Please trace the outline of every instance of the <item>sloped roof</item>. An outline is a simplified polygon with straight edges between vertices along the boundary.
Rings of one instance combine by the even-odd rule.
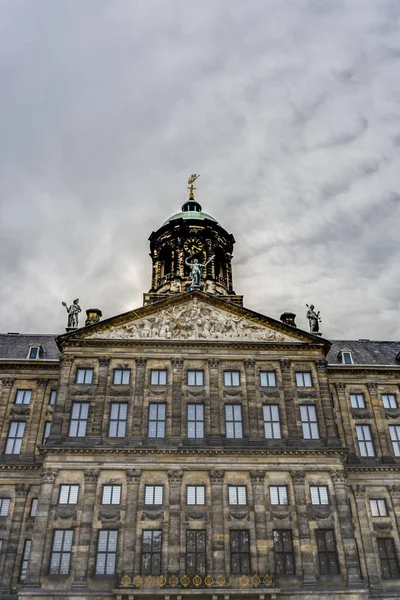
[[[9,333],[7,334],[0,334],[0,359],[5,359],[22,360],[27,359],[30,346],[35,345],[40,345],[43,352],[39,360],[58,360],[60,355],[57,345],[55,341],[56,334],[31,334]]]
[[[364,339],[358,340],[333,340],[332,345],[327,356],[327,360],[329,364],[338,365],[342,364],[340,358],[340,350],[351,350],[353,362],[356,365],[399,366],[400,362],[395,358],[400,352],[400,341],[373,341]]]

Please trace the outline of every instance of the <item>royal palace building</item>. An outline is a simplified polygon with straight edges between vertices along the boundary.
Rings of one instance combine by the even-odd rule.
[[[231,264],[235,239],[195,201],[192,177],[189,200],[150,237],[152,284],[140,308],[102,321],[99,309],[88,309],[85,326],[78,327],[79,300],[68,307],[68,331],[62,335],[6,333],[0,336],[0,598],[12,600],[134,600],[141,599],[184,600],[289,599],[338,600],[400,597],[400,342],[327,340],[318,332],[318,313],[309,307],[310,332],[297,328],[294,313],[284,313],[278,320],[243,307],[243,298],[234,291]]]

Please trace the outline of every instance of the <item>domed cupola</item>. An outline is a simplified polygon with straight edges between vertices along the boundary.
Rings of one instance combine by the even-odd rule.
[[[232,302],[242,305],[242,296],[237,296],[233,289],[231,261],[235,239],[213,217],[202,211],[202,206],[194,197],[194,182],[200,176],[193,174],[189,179],[189,199],[183,204],[181,212],[174,214],[155,232],[150,235],[150,255],[152,259],[152,285],[149,293],[144,295],[144,306],[151,303],[170,296],[194,290],[198,290],[225,297]]]

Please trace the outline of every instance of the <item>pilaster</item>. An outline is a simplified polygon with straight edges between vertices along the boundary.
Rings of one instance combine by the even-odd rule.
[[[95,530],[93,528],[94,508],[96,504],[96,487],[100,469],[96,468],[86,468],[84,472],[85,489],[84,490],[79,531],[77,533],[77,540],[76,544],[78,548],[75,564],[75,578],[72,587],[77,588],[87,588],[87,582],[89,563],[92,534]]]
[[[15,489],[15,499],[11,525],[4,563],[3,574],[2,580],[0,584],[0,589],[6,591],[10,590],[15,564],[17,553],[26,499],[29,489],[29,485],[23,484],[16,484]]]
[[[380,586],[380,576],[378,571],[377,560],[374,549],[371,531],[368,516],[366,502],[366,485],[357,484],[352,486],[352,488],[355,500],[357,513],[361,530],[361,535],[364,552],[364,556],[367,570],[369,584],[376,588]]]
[[[338,398],[341,416],[343,425],[345,440],[346,447],[348,448],[350,454],[355,454],[356,452],[353,433],[351,423],[351,418],[350,408],[348,407],[346,395],[346,384],[343,382],[336,382],[335,385],[336,391]]]
[[[291,471],[291,477],[293,482],[298,526],[300,547],[303,571],[303,575],[304,587],[314,587],[316,583],[314,559],[312,551],[312,546],[311,533],[307,508],[305,488],[306,473],[303,471]]]
[[[292,379],[291,370],[291,360],[284,359],[280,361],[284,393],[285,405],[285,410],[287,421],[288,437],[291,438],[298,439],[299,435],[296,422],[296,412],[294,400]]]
[[[57,396],[57,401],[54,407],[51,432],[48,442],[59,443],[63,436],[67,436],[69,424],[67,416],[67,402],[69,390],[69,385],[71,377],[71,373],[73,362],[73,358],[68,356],[62,356],[60,363],[59,388]]]
[[[320,394],[323,412],[326,430],[327,440],[328,445],[332,444],[339,445],[340,441],[338,438],[330,389],[329,389],[327,369],[327,360],[317,360],[315,362],[318,380],[319,384]]]
[[[257,404],[258,404],[255,392],[255,380],[256,376],[255,371],[255,367],[256,363],[254,359],[244,359],[244,365],[246,372],[246,387],[247,409],[247,416],[245,412],[243,417],[247,418],[248,423],[244,422],[247,426],[248,435],[250,439],[259,439],[259,431],[258,426],[259,420],[257,412],[258,409]]]
[[[172,432],[171,436],[173,441],[178,442],[182,437],[181,424],[182,402],[182,386],[183,360],[180,356],[171,358],[172,370],[172,413],[171,417],[172,423]]]
[[[134,389],[133,408],[133,415],[132,438],[138,441],[142,438],[143,418],[144,393],[145,385],[145,379],[147,358],[143,357],[135,357],[136,366],[135,383]]]
[[[2,441],[2,446],[1,451],[4,452],[5,439],[7,435],[8,431],[4,431],[4,423],[7,410],[10,400],[10,395],[11,395],[14,382],[14,378],[2,378],[2,387],[0,399],[0,432],[3,432],[4,439]]]
[[[257,470],[255,471],[250,471],[250,475],[253,489],[254,509],[255,530],[256,538],[257,562],[257,569],[259,574],[269,573],[270,571],[268,552],[267,530],[266,523],[266,505],[265,482],[265,470]]]
[[[124,529],[124,534],[123,551],[121,559],[121,576],[128,576],[133,580],[133,575],[135,560],[135,549],[136,539],[138,496],[141,474],[141,470],[131,469],[126,469],[127,490],[126,503],[126,514],[125,521],[127,525]]]
[[[95,397],[95,401],[93,409],[92,428],[90,432],[88,432],[90,438],[101,438],[103,434],[102,429],[103,417],[103,413],[105,405],[105,400],[107,385],[108,370],[110,361],[110,357],[100,357],[98,360],[99,364],[98,373],[98,382]]]
[[[181,510],[181,486],[183,475],[183,470],[168,470],[169,488],[169,513],[168,536],[168,573],[179,574],[180,558],[180,530],[181,520],[180,516]]]
[[[215,577],[225,572],[225,550],[224,527],[223,492],[224,477],[225,473],[223,470],[210,470],[209,475],[211,486],[212,519],[212,576]]]
[[[221,409],[219,383],[219,369],[220,363],[219,359],[213,358],[208,360],[210,379],[210,414],[211,418],[210,427],[210,441],[217,443],[221,443],[222,434],[221,432],[220,413]]]

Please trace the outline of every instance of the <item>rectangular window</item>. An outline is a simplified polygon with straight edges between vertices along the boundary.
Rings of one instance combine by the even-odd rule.
[[[240,386],[240,372],[238,371],[224,371],[224,385],[229,387],[233,386],[235,387]]]
[[[121,500],[121,485],[104,485],[103,488],[102,500],[102,504],[107,505],[119,505]]]
[[[10,498],[0,498],[0,517],[7,517],[8,515],[10,504]]]
[[[31,502],[31,504],[29,516],[34,518],[36,517],[38,504],[38,500],[37,498],[33,498]]]
[[[25,422],[19,422],[13,421],[10,422],[7,440],[5,450],[5,454],[20,454],[21,448],[25,427]]]
[[[187,410],[188,426],[188,438],[198,438],[200,439],[204,437],[204,404],[188,404]]]
[[[37,347],[30,347],[29,351],[28,358],[29,359],[33,360],[38,358],[39,356],[39,348]]]
[[[200,486],[192,485],[187,485],[187,505],[205,505],[205,486],[201,485]]]
[[[20,581],[24,581],[26,578],[29,562],[30,553],[31,549],[31,540],[25,540],[24,545],[21,564],[20,573]]]
[[[93,374],[94,370],[91,368],[86,369],[82,368],[78,369],[77,368],[76,379],[76,384],[92,384],[93,380]]]
[[[389,425],[389,430],[393,448],[394,453],[395,457],[400,456],[400,426],[398,425],[391,425],[390,427]]]
[[[268,439],[280,439],[281,437],[280,417],[278,405],[263,405],[264,430],[265,438]]]
[[[46,422],[45,422],[43,435],[42,442],[43,445],[46,444],[48,438],[50,434],[51,427],[51,423],[52,422],[48,421]]]
[[[131,372],[129,369],[115,369],[114,371],[113,384],[116,385],[129,385]]]
[[[225,405],[226,431],[226,438],[243,438],[242,425],[241,405]]]
[[[161,530],[143,530],[142,535],[142,575],[159,575],[161,572],[161,560],[162,538],[162,534]]]
[[[191,576],[196,575],[204,576],[206,571],[206,530],[186,530],[186,573]]]
[[[386,517],[387,515],[387,510],[386,503],[384,499],[370,499],[370,505],[371,513],[373,517]]]
[[[273,533],[275,560],[275,567],[277,575],[293,575],[295,571],[294,553],[293,549],[292,534],[290,530],[274,530]]]
[[[276,376],[275,371],[262,371],[264,372],[260,372],[260,383],[261,387],[276,387]]]
[[[271,505],[288,505],[288,499],[287,486],[269,486],[270,497],[270,501]]]
[[[204,372],[201,370],[189,370],[187,374],[187,385],[190,386],[203,386],[204,384]]]
[[[56,529],[54,532],[52,549],[50,563],[50,574],[63,575],[69,575],[69,570],[72,550],[73,536],[73,530]]]
[[[165,438],[166,411],[166,404],[151,403],[149,406],[149,417],[148,434],[149,438]]]
[[[316,531],[316,537],[318,554],[319,564],[319,571],[321,575],[334,575],[339,574],[339,566],[334,531],[329,529],[320,529]]]
[[[351,407],[355,409],[361,409],[365,408],[365,403],[364,394],[350,394]]]
[[[311,373],[309,372],[296,372],[296,383],[297,387],[312,387],[312,380]]]
[[[65,485],[61,485],[59,495],[59,504],[77,504],[79,491],[79,485],[75,484],[69,484]]]
[[[228,486],[228,493],[229,505],[247,505],[247,493],[246,486]]]
[[[359,449],[360,455],[363,457],[374,457],[375,453],[371,435],[370,425],[356,425],[356,431]]]
[[[231,530],[230,535],[231,568],[231,573],[235,575],[250,574],[251,570],[250,548],[249,531],[247,530]]]
[[[157,485],[155,486],[151,485],[145,485],[145,505],[163,505],[163,485]]]
[[[117,548],[118,532],[114,530],[101,530],[99,532],[97,553],[96,562],[96,574],[103,575],[112,575],[115,573],[116,557]]]
[[[319,439],[319,433],[315,406],[309,405],[300,405],[300,412],[302,425],[303,437],[305,439]]]
[[[342,363],[345,364],[353,364],[352,356],[351,352],[346,351],[342,351]]]
[[[378,549],[383,578],[388,579],[395,579],[400,578],[400,573],[399,566],[393,538],[378,538],[377,541],[378,545]]]
[[[399,407],[398,406],[395,394],[382,394],[382,399],[384,408],[389,409],[396,409]]]
[[[327,486],[310,486],[310,490],[311,502],[312,505],[329,505],[328,490]]]
[[[112,403],[110,407],[110,411],[109,432],[107,436],[115,438],[121,438],[125,437],[126,433],[127,415],[127,403]]]
[[[15,404],[20,405],[28,405],[30,404],[32,391],[30,390],[17,390],[16,398],[15,400]]]
[[[151,382],[150,380],[151,385],[167,385],[167,370],[151,370]]]
[[[69,433],[69,437],[85,437],[88,419],[89,409],[89,403],[85,402],[74,402],[72,405],[71,419]]]
[[[49,402],[50,405],[55,405],[57,397],[57,392],[56,390],[52,390],[50,393]]]

